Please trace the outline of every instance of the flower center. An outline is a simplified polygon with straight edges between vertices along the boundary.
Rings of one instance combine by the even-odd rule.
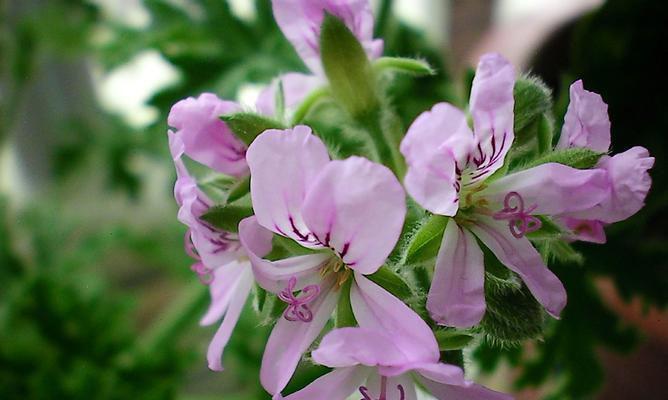
[[[508,221],[509,230],[513,236],[519,239],[528,233],[533,232],[541,228],[542,224],[539,218],[529,214],[536,209],[537,205],[531,205],[526,211],[524,201],[519,193],[513,191],[508,193],[504,199],[504,208],[498,212],[493,214],[493,218],[497,220],[504,220]]]
[[[380,395],[378,399],[373,399],[369,393],[369,389],[365,386],[360,386],[359,391],[363,396],[362,400],[387,400],[387,377],[381,375],[381,380]],[[405,400],[405,394],[404,389],[402,385],[396,385],[400,395],[400,400]]]
[[[348,279],[352,274],[352,270],[338,257],[332,257],[321,266],[320,270],[320,274],[323,278],[330,274],[334,274],[336,281],[336,288],[340,289],[341,287]]]
[[[297,283],[297,278],[294,276],[289,279],[287,287],[278,294],[279,299],[288,304],[288,306],[283,315],[286,320],[293,321],[310,322],[313,318],[313,313],[307,304],[311,302],[320,294],[320,287],[317,285],[309,285],[304,287],[301,291],[299,297],[294,295],[294,289]]]

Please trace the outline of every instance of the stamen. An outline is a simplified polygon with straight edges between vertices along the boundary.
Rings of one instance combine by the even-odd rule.
[[[294,289],[297,283],[297,278],[293,275],[289,280],[286,288],[278,294],[279,299],[288,304],[288,306],[283,315],[286,320],[294,322],[294,321],[311,322],[313,318],[313,314],[307,304],[313,301],[320,294],[320,287],[317,285],[308,285],[301,290],[301,294],[298,299],[294,294]]]
[[[369,389],[365,386],[360,386],[358,389],[361,394],[362,394],[363,398],[359,400],[387,400],[387,377],[381,376],[380,398],[374,399],[370,396]],[[400,400],[405,400],[405,393],[404,389],[402,385],[396,385],[400,395]]]
[[[537,205],[532,205],[526,211],[524,201],[520,194],[514,191],[508,193],[504,199],[504,208],[497,213],[493,214],[493,218],[497,220],[507,220],[510,232],[516,238],[521,238],[528,233],[533,232],[541,228],[542,224],[539,218],[529,214],[537,208]],[[515,202],[515,206],[511,205]]]
[[[214,276],[211,269],[210,269],[201,262],[197,262],[191,266],[191,270],[197,274],[199,279],[202,284],[206,285],[210,285],[214,280]]]

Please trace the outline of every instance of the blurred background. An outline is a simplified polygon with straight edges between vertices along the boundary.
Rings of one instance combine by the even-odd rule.
[[[189,269],[191,262],[182,250],[185,227],[178,224],[172,193],[174,173],[166,142],[166,116],[173,102],[208,90],[251,107],[260,89],[280,72],[305,69],[272,20],[270,0],[0,0],[0,399],[267,399],[256,378],[268,327],[259,325],[252,312],[245,313],[225,354],[225,373],[207,371],[204,353],[215,328],[197,325],[208,303],[208,293]],[[655,156],[654,184],[645,208],[631,220],[609,228],[607,246],[577,245],[587,259],[583,265],[567,264],[553,266],[569,291],[569,303],[561,321],[552,321],[542,339],[518,348],[494,349],[482,343],[466,354],[469,372],[496,388],[513,392],[521,399],[666,399],[665,378],[668,374],[668,260],[666,168],[668,39],[668,3],[658,0],[376,0],[377,36],[385,39],[387,55],[423,57],[436,67],[438,75],[416,80],[399,77],[391,93],[406,127],[418,113],[443,100],[462,104],[466,78],[482,52],[501,51],[519,68],[542,78],[554,91],[556,121],[562,120],[568,100],[567,85],[581,77],[587,89],[601,93],[610,107],[614,153],[642,144]]]

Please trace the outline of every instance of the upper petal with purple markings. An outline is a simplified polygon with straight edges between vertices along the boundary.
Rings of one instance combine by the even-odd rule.
[[[462,111],[447,103],[439,103],[430,110],[421,114],[410,126],[405,137],[402,141],[400,149],[408,164],[408,170],[405,179],[405,186],[410,195],[421,205],[430,211],[438,214],[451,216],[456,214],[458,208],[461,172],[466,164],[468,154],[473,150],[474,136],[467,124],[466,117]]]
[[[280,28],[310,70],[317,75],[323,76],[323,72],[320,57],[320,28],[326,12],[341,19],[362,44],[370,58],[378,58],[382,53],[382,40],[373,40],[373,31],[374,17],[368,0],[272,0],[274,16]]]
[[[383,263],[396,244],[401,232],[406,211],[404,192],[398,180],[388,168],[360,157],[352,157],[345,160],[332,161],[326,165],[309,188],[303,207],[303,218],[306,225],[317,241],[334,250],[347,266],[364,274],[374,273]]]
[[[472,86],[469,106],[473,121],[477,145],[471,156],[470,166],[475,170],[470,177],[474,181],[490,175],[504,164],[505,154],[509,151],[514,139],[513,123],[514,119],[514,102],[513,91],[515,80],[515,71],[512,65],[500,55],[495,53],[483,55],[478,65]]]
[[[210,93],[203,93],[197,98],[190,97],[176,103],[172,108],[168,117],[168,123],[177,130],[176,135],[183,141],[185,154],[194,160],[222,173],[234,176],[241,176],[247,174],[248,170],[245,159],[246,147],[219,118],[223,115],[239,111],[239,107],[236,103],[222,100]]]
[[[260,225],[274,232],[291,238],[308,247],[322,247],[315,239],[304,223],[302,216],[302,207],[309,189],[318,174],[330,161],[326,147],[321,140],[312,134],[309,127],[300,125],[288,130],[268,130],[258,136],[248,149],[247,158],[251,173],[251,195],[255,214]]]
[[[582,81],[578,80],[571,85],[570,90],[570,102],[565,116],[564,123],[557,148],[563,149],[573,147],[580,147],[589,148],[596,151],[604,153],[608,151],[611,141],[611,137],[610,133],[611,125],[608,114],[608,107],[599,94],[585,90]]]

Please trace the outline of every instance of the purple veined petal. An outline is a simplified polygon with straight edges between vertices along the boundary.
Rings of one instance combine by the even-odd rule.
[[[567,239],[602,244],[606,243],[606,237],[604,229],[604,224],[600,221],[574,218],[566,216],[555,218],[555,221],[569,231]]]
[[[248,276],[252,277],[252,272],[250,263],[246,262],[239,262],[235,261],[217,268],[212,272],[213,276],[213,280],[210,285],[211,303],[207,311],[200,321],[200,325],[207,326],[212,324],[219,320],[225,313],[233,299],[239,295],[245,289],[244,284]]]
[[[450,385],[460,386],[466,384],[466,381],[464,377],[464,372],[460,367],[453,365],[436,362],[428,364],[421,365],[415,368],[416,373],[417,372],[425,378],[435,382]]]
[[[561,149],[573,147],[581,147],[588,148],[603,153],[607,152],[610,146],[611,140],[610,130],[611,126],[608,114],[608,107],[599,94],[585,90],[581,79],[570,85],[570,102],[565,116],[564,123],[559,141],[556,148]]]
[[[168,119],[169,126],[174,127],[184,146],[184,151],[190,158],[219,172],[234,176],[242,176],[247,174],[248,170],[245,159],[246,147],[219,118],[222,115],[239,111],[240,107],[236,103],[222,100],[210,93],[203,93],[197,98],[190,97],[178,102],[172,107]]]
[[[170,150],[173,156],[177,174],[174,192],[176,200],[180,207],[177,216],[180,221],[189,227],[189,238],[205,266],[211,270],[235,260],[238,256],[241,248],[236,235],[229,232],[220,231],[205,223],[199,218],[214,204],[209,198],[198,186],[196,181],[188,172],[181,158],[183,151],[183,142],[175,133],[168,132],[170,143]]]
[[[617,154],[612,157],[604,157],[599,163],[597,168],[606,173],[610,190],[605,198],[593,208],[572,214],[580,218],[595,219],[607,223],[611,223],[624,220],[635,214],[644,206],[644,202],[651,186],[651,178],[648,172],[653,166],[655,159],[649,156],[648,150],[640,146],[636,146],[622,153]]]
[[[401,233],[406,211],[404,191],[394,174],[386,167],[360,157],[351,157],[345,160],[333,160],[325,166],[309,188],[303,204],[303,220],[317,241],[323,245],[332,249],[350,268],[365,274],[373,273],[381,266],[394,247]]]
[[[515,80],[515,71],[513,66],[499,54],[490,53],[482,56],[477,68],[475,77],[473,81],[469,105],[473,121],[475,134],[477,142],[476,147],[471,154],[471,160],[469,164],[474,170],[468,179],[474,182],[489,176],[503,165],[506,154],[509,150],[514,139],[513,123],[514,119],[514,102],[513,91]]]
[[[408,164],[408,170],[404,181],[408,192],[418,203],[430,211],[440,215],[452,216],[456,214],[458,206],[461,175],[467,164],[467,156],[473,149],[473,134],[468,126],[464,113],[448,103],[439,103],[429,111],[423,113],[413,122],[401,144],[400,149]]]
[[[365,328],[379,330],[391,335],[396,345],[404,354],[406,358],[406,364],[413,363],[436,362],[439,357],[438,345],[431,330],[423,320],[412,310],[408,306],[381,287],[366,278],[362,274],[355,272],[355,281],[351,288],[351,303],[353,312],[360,327]]]
[[[371,368],[356,366],[357,367],[338,368],[331,372],[322,376],[301,390],[283,398],[285,400],[313,400],[317,399],[338,400],[346,400],[349,396],[358,391],[358,389],[372,372]]]
[[[326,82],[321,77],[299,73],[286,73],[273,80],[260,94],[256,102],[256,108],[262,114],[269,116],[274,116],[276,112],[275,107],[276,97],[276,93],[280,81],[282,83],[286,110],[295,109],[311,92],[319,87],[326,85]]]
[[[554,215],[588,209],[599,203],[607,196],[609,189],[609,183],[604,170],[580,170],[556,163],[546,163],[532,168],[508,175],[494,181],[484,190],[479,193],[477,197],[487,199],[493,206],[496,205],[500,210],[506,196],[513,191],[521,196],[526,207],[531,208],[534,215]]]
[[[390,377],[384,377],[376,373],[371,373],[364,385],[363,393],[373,400],[377,399],[392,400],[417,400],[417,395],[415,385],[408,373]]]
[[[513,236],[504,222],[495,220],[490,217],[479,216],[477,221],[470,226],[471,231],[491,250],[501,263],[520,276],[536,299],[552,317],[558,318],[566,303],[567,295],[563,285],[555,274],[547,268],[540,255],[526,237],[518,238]]]
[[[320,58],[320,27],[324,18],[325,12],[329,13],[340,18],[355,35],[367,51],[370,57],[377,57],[382,51],[382,42],[373,41],[373,29],[374,17],[368,0],[272,0],[274,16],[282,32],[291,43],[304,62],[313,73],[320,76],[324,76]]]
[[[363,365],[372,367],[382,365],[389,366],[402,365],[406,360],[405,355],[395,344],[391,336],[377,329],[363,328],[342,328],[333,330],[323,338],[318,348],[312,352],[312,358],[318,364],[333,368],[338,368]]]
[[[280,318],[274,327],[266,345],[263,357],[260,378],[262,385],[269,393],[274,394],[281,392],[290,380],[302,356],[320,333],[330,318],[339,298],[340,291],[334,289],[335,282],[330,279],[322,283],[318,298],[309,304],[313,317],[312,322],[290,321],[284,318]]]
[[[433,278],[426,305],[431,317],[438,323],[442,325],[464,328],[476,325],[481,321],[486,309],[484,289],[484,260],[482,251],[471,233],[457,225],[456,221],[452,220],[447,224],[440,249],[438,253]]]
[[[257,223],[256,217],[252,216],[241,221],[239,227],[239,238],[252,266],[253,273],[258,284],[265,289],[273,293],[280,293],[287,285],[289,281],[293,277],[298,280],[294,290],[300,290],[307,285],[318,284],[322,281],[319,268],[333,256],[327,253],[322,253],[291,257],[283,260],[273,261],[262,259],[271,249],[272,233]]]
[[[253,283],[253,279],[252,275],[249,271],[243,273],[240,281],[235,289],[235,293],[229,304],[222,322],[209,345],[207,352],[208,365],[211,370],[218,371],[222,371],[223,369],[221,358],[225,347],[237,322],[245,304]]]
[[[304,223],[302,217],[302,209],[306,194],[320,172],[330,161],[327,150],[323,142],[312,133],[309,127],[300,125],[291,129],[283,130],[268,130],[258,136],[250,146],[247,153],[247,161],[251,171],[251,195],[254,211],[259,224],[272,231],[295,240],[305,247],[322,247],[315,239]]]

